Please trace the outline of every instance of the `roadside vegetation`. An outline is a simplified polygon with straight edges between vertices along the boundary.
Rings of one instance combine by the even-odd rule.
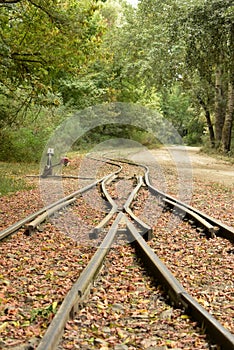
[[[22,179],[18,179],[12,178],[8,176],[4,176],[0,175],[0,196],[13,193],[17,191],[28,189],[32,188],[30,187],[29,187],[27,183],[23,180]]]
[[[1,0],[0,6],[0,161],[24,163],[39,162],[43,151],[50,136],[60,124],[75,113],[88,107],[113,102],[133,103],[155,110],[172,123],[187,145],[203,146],[206,152],[233,157],[234,73],[234,9],[232,0],[198,0],[194,1],[170,0],[139,0],[138,7],[134,8],[124,0],[37,1],[25,0]],[[109,128],[108,133],[101,128],[97,128],[74,144],[74,150],[87,150],[94,145],[110,138],[118,138],[121,128],[121,137],[134,140],[150,148],[159,144],[146,130],[118,126]]]
[[[24,190],[28,190],[32,189],[34,185],[29,183],[26,178],[26,175],[34,174],[38,174],[38,165],[35,163],[29,163],[31,164],[23,163],[0,162],[0,197],[9,194],[9,195],[15,192]]]

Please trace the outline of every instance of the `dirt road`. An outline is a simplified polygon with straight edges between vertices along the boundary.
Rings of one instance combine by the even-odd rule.
[[[190,147],[171,146],[153,150],[140,150],[135,153],[133,153],[128,157],[134,161],[151,164],[156,162],[160,167],[168,169],[169,168],[177,168],[177,170],[191,172],[192,176],[201,180],[210,181],[220,183],[226,186],[234,188],[234,165],[231,164],[223,160],[220,160],[201,153],[199,147]]]

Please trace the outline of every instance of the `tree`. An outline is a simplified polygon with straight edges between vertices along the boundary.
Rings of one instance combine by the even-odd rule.
[[[180,33],[185,33],[186,56],[187,67],[195,71],[200,79],[201,84],[205,81],[213,91],[214,101],[212,111],[215,117],[214,123],[215,129],[215,142],[217,148],[221,147],[225,153],[230,151],[231,143],[231,134],[233,118],[233,95],[234,47],[233,37],[234,21],[234,13],[233,2],[229,0],[222,1],[220,0],[206,1],[194,6],[182,20],[181,23]]]
[[[107,39],[108,47],[111,47],[113,53],[112,66],[113,80],[118,99],[122,101],[131,101],[144,104],[149,107],[155,108],[163,112],[165,117],[171,120],[181,133],[183,129],[187,129],[189,117],[194,120],[194,110],[188,107],[191,99],[187,91],[179,88],[185,68],[184,59],[183,40],[172,42],[171,35],[172,26],[180,9],[176,1],[146,0],[141,0],[138,10],[125,8],[123,22],[109,33]],[[200,138],[200,127],[198,132]]]
[[[84,72],[88,63],[96,58],[101,36],[104,28],[101,19],[97,14],[99,6],[95,0],[91,1],[83,0],[78,1],[54,0],[9,0],[0,2],[0,22],[1,26],[0,35],[0,124],[9,124],[16,120],[21,112],[33,102],[44,105],[56,104],[58,88],[58,82],[61,77],[68,74],[76,75]],[[9,110],[5,104],[5,99],[19,101]]]
[[[231,133],[233,121],[233,69],[234,62],[233,55],[234,47],[233,35],[234,9],[232,0],[211,0],[207,1],[201,0],[191,1],[155,0],[140,0],[138,15],[138,24],[139,30],[136,35],[134,55],[138,51],[141,55],[136,58],[138,69],[137,76],[142,76],[147,86],[155,85],[157,90],[164,88],[170,88],[175,84],[181,83],[183,90],[196,97],[204,113],[209,131],[211,144],[228,152],[231,146]],[[212,118],[214,114],[214,126]]]

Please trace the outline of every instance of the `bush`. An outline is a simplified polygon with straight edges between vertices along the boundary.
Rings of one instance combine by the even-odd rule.
[[[25,162],[36,162],[40,161],[44,148],[51,134],[69,112],[62,106],[56,107],[53,109],[47,108],[49,107],[41,108],[38,112],[38,107],[35,107],[29,110],[22,123],[14,124],[0,129],[0,160],[4,161]]]
[[[37,162],[41,159],[42,152],[45,146],[45,134],[41,131],[37,133],[27,128],[21,128],[21,129],[14,131],[9,130],[4,133],[0,138],[1,145],[0,152],[0,159],[3,161],[30,162]]]

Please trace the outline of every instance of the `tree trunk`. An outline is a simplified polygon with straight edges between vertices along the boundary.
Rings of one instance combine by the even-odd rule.
[[[226,102],[222,81],[222,70],[223,69],[219,68],[216,70],[216,74],[215,91],[216,91],[215,96],[215,131],[216,145],[217,149],[219,147],[222,140],[222,132],[224,124],[225,118],[226,106]]]
[[[205,113],[206,121],[208,128],[209,132],[209,136],[212,149],[213,148],[215,147],[215,137],[213,125],[211,121],[210,111],[209,110],[206,104],[202,98],[198,95],[197,96],[199,102],[203,109]]]
[[[226,153],[230,151],[231,145],[231,140],[232,128],[234,116],[234,85],[231,81],[229,84],[228,93],[228,100],[227,107],[226,116],[223,128],[222,135],[222,150]]]

